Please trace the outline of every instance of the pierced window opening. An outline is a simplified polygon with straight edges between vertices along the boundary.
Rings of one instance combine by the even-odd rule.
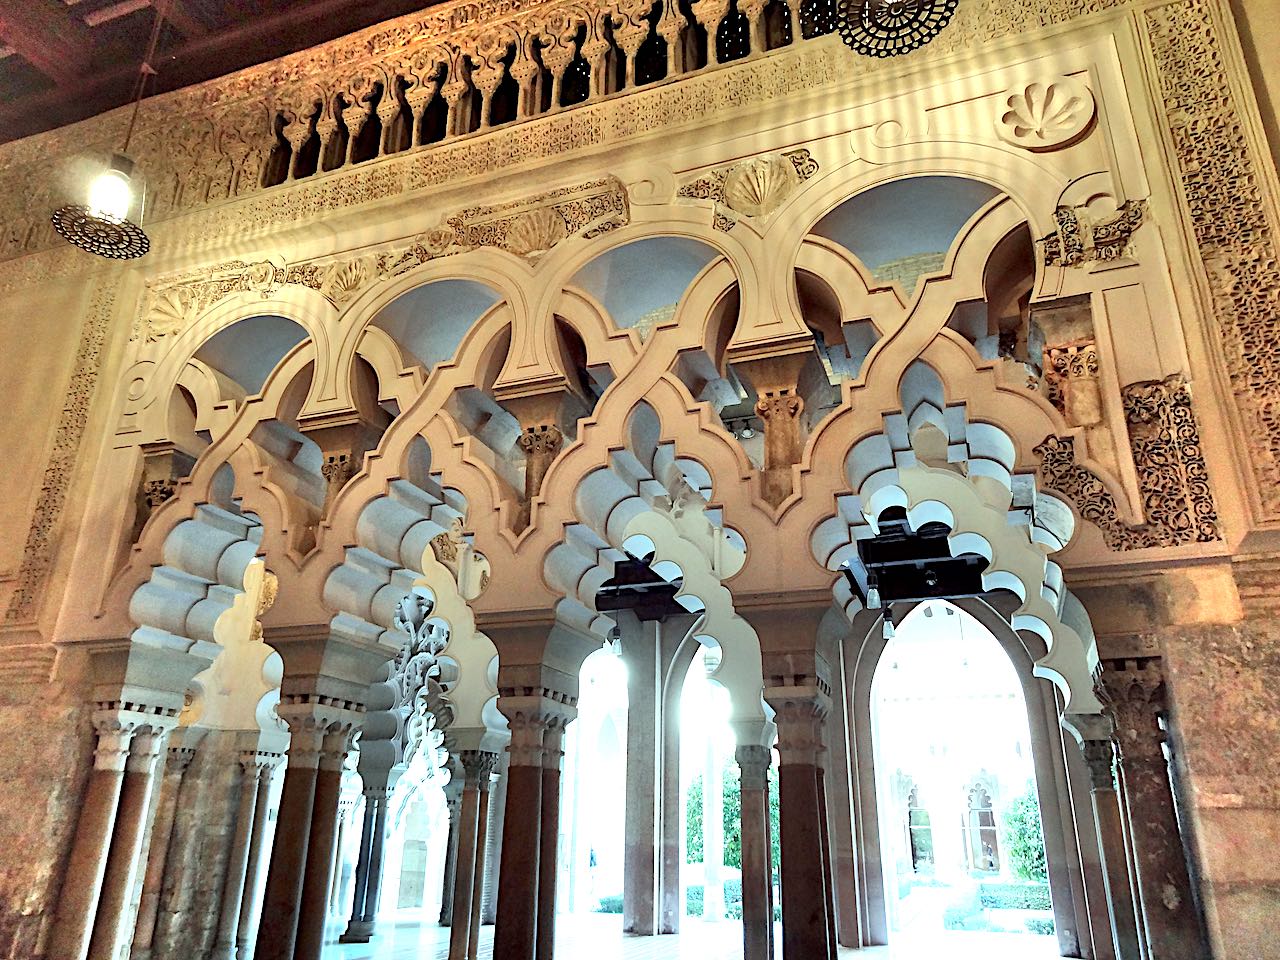
[[[801,8],[801,27],[803,38],[808,39],[836,32],[839,26],[839,0],[805,0]]]
[[[301,179],[313,175],[316,171],[320,160],[321,142],[317,129],[318,122],[322,107],[318,102],[309,122],[310,133],[300,148],[294,160],[293,170],[295,179]]]
[[[717,29],[716,40],[717,60],[722,63],[744,58],[750,54],[750,22],[734,2]]]
[[[682,32],[683,54],[683,68],[687,73],[706,67],[708,60],[708,38],[706,28],[693,16],[690,0],[679,0],[679,9],[689,26]]]
[[[667,42],[656,30],[656,24],[662,12],[662,2],[657,2],[648,16],[649,32],[636,54],[635,71],[635,85],[639,86],[665,79],[667,71]]]
[[[382,121],[374,109],[383,94],[383,87],[379,83],[364,105],[367,109],[368,113],[352,147],[351,156],[351,163],[360,163],[377,157],[382,139],[383,129]]]
[[[392,116],[384,133],[384,152],[388,154],[403,151],[412,145],[413,122],[412,113],[408,105],[405,94],[408,84],[403,78],[397,78],[394,95],[397,105],[397,110]]]
[[[590,95],[591,72],[590,65],[581,52],[586,36],[586,28],[585,24],[580,27],[575,40],[575,57],[566,68],[561,80],[560,91],[560,107],[567,107],[586,101]]]
[[[419,143],[424,144],[436,143],[444,139],[447,133],[448,113],[448,104],[438,90],[445,84],[447,77],[447,68],[442,68],[437,86],[437,90],[425,107],[420,121],[419,136]]]
[[[991,796],[985,788],[977,786],[969,792],[966,826],[966,848],[970,870],[989,873],[999,873],[1000,866],[998,833]]]
[[[907,826],[913,871],[918,874],[932,874],[934,867],[934,850],[931,823],[929,813],[920,804],[917,787],[913,787],[908,797]]]
[[[496,126],[516,120],[520,91],[519,84],[511,74],[510,70],[515,58],[515,50],[512,46],[502,61],[505,66],[504,76],[493,94],[490,112],[490,126]]]
[[[336,126],[327,144],[324,145],[321,166],[322,171],[330,171],[336,169],[344,164],[346,160],[349,138],[349,132],[341,117],[342,99],[335,106],[335,112],[337,116]]]
[[[766,49],[771,50],[789,45],[793,42],[791,11],[790,6],[783,0],[771,0],[764,10]]]
[[[264,187],[270,187],[283,183],[288,177],[289,169],[292,158],[292,151],[290,145],[282,133],[286,123],[283,116],[277,115],[275,122],[275,131],[276,141],[264,166],[263,171],[262,183]]]

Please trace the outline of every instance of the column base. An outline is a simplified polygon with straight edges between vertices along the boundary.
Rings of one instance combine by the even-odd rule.
[[[373,935],[376,924],[372,921],[352,921],[339,938],[339,943],[369,943]]]

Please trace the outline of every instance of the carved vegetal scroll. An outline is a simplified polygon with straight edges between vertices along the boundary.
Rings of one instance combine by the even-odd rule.
[[[1109,549],[1120,551],[1221,540],[1216,508],[1201,446],[1188,385],[1180,374],[1161,380],[1131,384],[1122,391],[1131,452],[1136,467],[1146,523],[1133,527],[1120,520],[1114,496],[1099,477],[1076,460],[1075,442],[1070,437],[1050,437],[1034,449],[1041,459],[1039,475],[1042,484],[1072,501],[1082,518],[1098,526]]]

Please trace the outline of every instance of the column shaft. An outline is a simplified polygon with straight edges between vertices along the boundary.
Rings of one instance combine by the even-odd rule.
[[[537,929],[540,844],[540,813],[542,806],[541,730],[538,731],[537,765],[527,763],[528,757],[515,751],[516,738],[520,731],[513,729],[513,748],[508,775],[507,799],[499,883],[497,923],[495,931],[494,956],[509,960],[534,960]]]
[[[1121,661],[1106,661],[1099,677],[1100,693],[1114,722],[1126,804],[1133,815],[1129,820],[1138,894],[1146,939],[1147,956],[1152,960],[1196,960],[1207,955],[1181,836],[1164,749],[1164,734],[1160,723],[1165,710],[1165,687],[1158,657]]]
[[[153,822],[148,856],[130,956],[134,960],[149,960],[157,922],[161,893],[184,775],[194,755],[194,748],[170,747],[160,788],[160,794]]]
[[[86,956],[101,893],[132,732],[131,728],[104,725],[97,728],[98,742],[95,761],[80,808],[79,818],[65,875],[48,953],[52,957],[81,960]]]
[[[355,876],[352,912],[346,929],[340,938],[340,942],[367,942],[368,936],[363,929],[365,903],[368,887],[371,849],[374,835],[375,802],[371,793],[366,790],[361,835]]]
[[[479,790],[477,784],[469,778],[463,792],[459,824],[458,855],[456,868],[448,960],[466,960],[474,890],[479,808]]]
[[[825,908],[828,931],[828,954],[834,957],[838,947],[835,912],[834,877],[832,867],[829,814],[827,805],[825,767],[820,762],[817,766],[817,792],[819,808],[819,823],[822,857]]]
[[[300,896],[294,960],[320,960],[328,914],[327,905],[329,884],[336,833],[342,774],[341,764],[345,754],[345,748],[338,752],[327,747],[317,774],[309,841]]]
[[[781,892],[783,923],[783,960],[815,960],[830,957],[820,820],[821,816],[816,765],[803,763],[788,763],[784,756],[779,771],[780,825],[782,858],[781,867]]]
[[[548,725],[545,737],[540,800],[541,817],[538,859],[538,894],[536,960],[553,960],[555,946],[556,903],[560,802],[561,763],[563,755],[561,748],[564,729],[561,724]]]
[[[448,926],[452,923],[453,897],[456,873],[461,793],[449,794],[449,787],[445,787],[449,814],[449,828],[443,874],[441,912],[439,922],[441,926]]]
[[[388,807],[388,797],[382,793],[376,799],[373,837],[370,852],[369,873],[363,905],[363,919],[372,935],[380,909],[380,897],[383,875],[386,834],[386,819]]]
[[[286,769],[278,813],[276,833],[263,901],[254,960],[293,960],[298,924],[299,908],[309,843],[318,771],[314,765],[306,765],[307,758],[314,764],[314,754],[308,758],[291,744],[289,765]]]
[[[490,786],[487,782],[481,781],[479,788],[471,910],[469,921],[466,960],[476,960],[481,922],[481,913],[487,858],[489,807],[491,796]]]
[[[1091,774],[1091,796],[1113,943],[1117,960],[1140,960],[1141,954],[1134,912],[1133,892],[1125,851],[1124,833],[1112,766],[1112,745],[1108,740],[1085,741],[1084,747]]]
[[[740,746],[736,753],[741,772],[740,785],[742,911],[744,945],[743,960],[770,960],[773,925],[769,890],[771,883],[768,832],[768,786],[767,773],[770,759],[768,748],[761,746]]]
[[[265,768],[258,780],[248,862],[242,896],[242,901],[237,936],[237,956],[243,960],[249,956],[252,927],[258,903],[258,894],[264,849],[267,842],[267,827],[269,812],[271,788],[275,765]]]
[[[661,742],[662,738],[660,680],[661,645],[654,633],[654,623],[638,623],[633,617],[617,614],[622,636],[622,659],[626,665],[628,690],[623,887],[623,931],[647,937],[658,933],[660,832],[659,827]]]
[[[132,930],[123,929],[140,867],[139,862],[149,826],[148,818],[157,757],[163,748],[166,731],[153,728],[135,735],[121,786],[114,828],[88,955],[93,960],[116,960],[122,941],[132,942]]]
[[[242,774],[239,803],[231,850],[228,857],[221,909],[213,955],[214,960],[236,960],[236,940],[239,928],[258,792],[259,779],[267,773],[257,761],[256,753],[241,758]]]

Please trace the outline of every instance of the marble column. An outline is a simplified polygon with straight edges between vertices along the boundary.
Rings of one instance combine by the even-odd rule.
[[[541,816],[539,849],[536,960],[552,960],[555,948],[556,902],[560,808],[560,787],[563,753],[564,722],[548,723],[544,734],[541,797]]]
[[[237,957],[243,960],[249,956],[258,898],[259,883],[263,861],[263,855],[267,841],[267,827],[270,810],[271,787],[275,772],[282,759],[279,754],[269,754],[267,764],[258,780],[250,842],[249,858],[247,866],[237,933]]]
[[[661,668],[661,649],[653,622],[639,623],[633,614],[615,613],[622,635],[622,657],[627,669],[628,701],[626,741],[626,771],[623,888],[623,931],[632,935],[649,936],[659,933],[660,790],[662,725]]]
[[[683,799],[680,778],[680,707],[682,690],[673,683],[664,693],[663,699],[661,787],[661,804],[659,812],[659,869],[658,894],[659,898],[658,921],[660,934],[679,933],[684,910],[684,896],[681,879],[684,822]]]
[[[162,726],[143,726],[133,736],[120,789],[114,827],[88,954],[90,960],[116,960],[123,942],[132,942],[132,929],[126,929],[128,910],[141,866],[140,861],[150,823],[151,797],[156,778],[156,761],[163,753],[168,730]]]
[[[481,913],[487,864],[488,834],[490,811],[492,772],[497,763],[498,758],[495,753],[489,774],[481,776],[477,783],[478,791],[477,827],[476,832],[471,911],[469,920],[466,959],[473,960],[478,957],[478,944],[481,922]]]
[[[258,929],[254,960],[294,960],[300,905],[310,840],[319,764],[329,724],[312,714],[291,714],[286,717],[291,735],[286,771],[278,811],[276,832]]]
[[[1089,739],[1082,742],[1082,750],[1090,773],[1090,790],[1100,857],[1102,861],[1104,886],[1116,960],[1142,960],[1135,917],[1134,893],[1126,856],[1124,832],[1116,789],[1113,742],[1105,739]]]
[[[462,784],[456,775],[444,789],[449,817],[449,828],[443,874],[441,911],[439,920],[440,926],[450,926],[452,922],[453,904],[453,892],[456,874],[459,820],[460,816]]]
[[[299,903],[294,960],[319,960],[323,946],[328,916],[328,894],[340,801],[343,767],[350,744],[351,728],[347,726],[331,730],[326,734],[318,761],[308,846]]]
[[[740,772],[741,866],[744,960],[770,960],[773,929],[771,898],[771,875],[768,812],[768,772],[771,761],[770,749],[760,745],[739,745],[735,753]]]
[[[376,927],[380,896],[386,835],[386,818],[389,792],[383,787],[364,790],[365,805],[360,849],[356,875],[356,887],[351,916],[346,929],[339,939],[344,943],[365,943],[370,941]]]
[[[505,751],[500,753],[490,790],[488,836],[486,859],[486,869],[481,916],[481,924],[492,926],[496,919],[498,869],[501,857],[501,845],[506,799],[506,768],[507,756]]]
[[[340,913],[342,909],[341,905],[343,856],[346,837],[346,827],[351,810],[351,803],[340,802],[336,837],[333,853],[328,890],[328,914],[332,916]]]
[[[1113,720],[1127,806],[1133,813],[1130,824],[1137,887],[1149,960],[1198,960],[1207,955],[1178,823],[1165,752],[1161,718],[1166,708],[1163,674],[1158,657],[1106,662],[1099,676],[1101,698]]]
[[[195,755],[195,748],[184,745],[172,745],[168,749],[157,806],[153,821],[148,855],[130,955],[131,960],[150,960],[158,915],[161,894],[183,779]]]
[[[81,806],[49,945],[48,956],[68,960],[82,960],[86,956],[101,893],[126,764],[135,727],[116,718],[95,716],[94,723],[97,742],[93,766]]]
[[[781,868],[781,893],[783,924],[783,960],[831,960],[823,845],[822,806],[820,799],[818,769],[822,754],[822,725],[826,710],[825,702],[818,694],[810,697],[789,697],[774,703],[778,728],[780,823],[782,857]]]
[[[819,823],[821,844],[826,916],[828,929],[828,948],[830,956],[834,957],[838,948],[835,910],[834,877],[831,852],[830,823],[827,801],[824,758],[820,759],[817,768],[817,786],[819,809]]]
[[[458,758],[463,767],[465,776],[459,817],[458,844],[448,958],[452,960],[466,960],[470,942],[470,929],[472,920],[480,820],[481,781],[489,778],[496,760],[496,754],[475,750],[459,751]]]
[[[270,760],[255,751],[246,751],[240,755],[239,761],[242,771],[239,800],[231,849],[228,858],[218,925],[212,956],[213,960],[236,960],[237,940],[244,897],[256,810],[261,779],[269,776]]]
[[[541,812],[542,802],[544,731],[549,719],[544,713],[541,698],[499,697],[499,707],[508,718],[511,735],[507,781],[507,798],[498,892],[498,908],[493,954],[505,960],[534,960],[537,934]]]

